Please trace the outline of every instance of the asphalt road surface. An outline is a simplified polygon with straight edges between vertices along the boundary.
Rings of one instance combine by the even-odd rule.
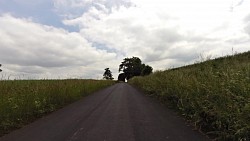
[[[110,87],[95,93],[40,119],[22,128],[0,138],[0,141],[209,141],[206,137],[193,129],[193,127],[187,125],[183,119],[173,112],[152,99],[146,96],[133,87],[126,83],[119,83]]]

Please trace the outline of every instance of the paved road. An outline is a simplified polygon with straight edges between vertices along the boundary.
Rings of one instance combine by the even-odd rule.
[[[196,131],[192,130],[192,127],[186,125],[183,119],[179,117],[174,113],[159,104],[154,100],[147,97],[126,83],[119,83],[89,96],[70,105],[32,123],[21,129],[15,131],[1,138],[0,141],[207,141],[207,138]]]

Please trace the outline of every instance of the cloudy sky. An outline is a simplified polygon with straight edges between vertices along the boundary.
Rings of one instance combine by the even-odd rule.
[[[0,61],[3,71],[0,77],[4,78],[9,77],[13,79],[17,78],[24,79],[28,78],[32,79],[49,78],[86,78],[101,79],[105,68],[109,67],[116,78],[118,73],[118,67],[123,58],[135,56],[140,57],[143,62],[150,65],[156,70],[160,70],[190,64],[196,61],[209,56],[213,58],[238,52],[250,51],[250,0],[0,0]]]

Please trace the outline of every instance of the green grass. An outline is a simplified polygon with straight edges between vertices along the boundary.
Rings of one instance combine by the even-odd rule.
[[[77,100],[98,90],[111,85],[115,83],[114,81],[94,80],[83,80],[74,79],[70,80],[12,80],[0,81],[0,136],[13,130],[21,127],[26,124],[31,122],[40,117],[46,114],[56,110],[64,106],[65,105]]]
[[[234,141],[250,141],[250,51],[245,53],[225,57],[207,61],[201,63],[168,70],[155,72],[151,75],[144,77],[136,77],[128,82],[139,87],[146,91],[147,94],[157,98],[162,102],[176,109],[191,122],[193,122],[196,128],[204,132],[217,140]]]

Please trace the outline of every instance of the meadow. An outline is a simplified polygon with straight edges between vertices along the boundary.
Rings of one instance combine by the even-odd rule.
[[[178,68],[170,69],[163,71],[158,71],[146,77],[135,77],[129,81],[129,83],[138,87],[145,91],[147,95],[154,97],[171,108],[175,109],[199,130],[205,133],[215,140],[228,141],[250,141],[250,51],[244,53],[218,58],[213,60],[209,60],[191,65],[185,66]]]
[[[92,93],[103,88],[111,85],[115,83],[115,81],[99,80],[89,80],[71,79],[66,80],[4,80],[0,81],[0,136],[1,136],[11,131],[21,127],[33,121],[38,118],[43,116],[79,99]]]

